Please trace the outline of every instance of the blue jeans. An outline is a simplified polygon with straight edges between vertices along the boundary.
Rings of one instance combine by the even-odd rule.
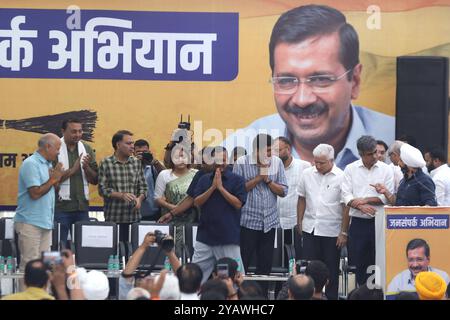
[[[66,248],[68,248],[68,244],[67,239],[68,235],[71,230],[73,224],[79,221],[89,221],[89,216],[88,211],[80,211],[66,212],[56,211],[55,214],[55,221],[60,224],[60,243]],[[73,235],[71,232],[71,237],[73,240]]]

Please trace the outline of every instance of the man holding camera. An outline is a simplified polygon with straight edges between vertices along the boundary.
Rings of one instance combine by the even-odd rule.
[[[169,235],[165,235],[161,233],[157,237],[155,233],[150,232],[146,234],[142,243],[133,253],[125,267],[119,279],[119,300],[125,300],[129,291],[134,287],[140,287],[149,291],[153,299],[157,301],[159,292],[163,283],[155,284],[154,279],[150,276],[150,272],[140,273],[136,273],[137,270],[145,253],[149,246],[151,246],[156,242],[162,249],[164,253],[168,258],[172,268],[176,272],[181,265],[181,264],[177,257],[173,248],[173,238]]]
[[[2,300],[82,300],[86,299],[79,283],[71,250],[64,250],[61,252],[44,252],[41,258],[28,261],[25,266],[24,273],[24,283],[26,287],[24,291],[3,297]],[[52,295],[49,294],[48,289],[51,286]]]
[[[134,144],[134,156],[142,162],[142,166],[144,173],[145,180],[148,188],[146,200],[142,202],[141,209],[142,220],[147,221],[158,221],[160,214],[160,209],[155,202],[154,199],[155,182],[158,174],[165,168],[158,160],[154,158],[147,141],[143,139],[138,139]]]

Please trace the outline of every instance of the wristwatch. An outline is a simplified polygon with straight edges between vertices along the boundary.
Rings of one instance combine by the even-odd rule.
[[[343,235],[348,237],[348,233],[346,232],[341,231],[340,233]]]

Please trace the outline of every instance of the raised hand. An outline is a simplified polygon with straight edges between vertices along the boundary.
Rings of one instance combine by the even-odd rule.
[[[267,181],[269,178],[269,169],[270,165],[268,164],[266,165],[260,165],[259,168],[259,175],[260,181]]]
[[[380,183],[378,183],[374,185],[372,184],[369,185],[373,187],[374,187],[377,192],[377,193],[381,194],[385,194],[387,192],[387,188],[382,184]]]
[[[87,169],[89,166],[89,164],[92,159],[93,158],[89,155],[91,154],[86,154],[82,159],[82,167],[83,169]]]
[[[221,172],[219,168],[217,168],[215,172],[215,177],[214,177],[216,181],[216,187],[219,189],[223,188],[222,176]]]
[[[141,245],[142,246],[146,248],[152,245],[156,242],[156,238],[154,234],[155,233],[150,232],[146,234],[143,241]]]
[[[64,173],[63,167],[62,163],[57,163],[55,167],[51,169],[49,169],[49,173],[50,179],[54,180],[55,182],[59,182]]]

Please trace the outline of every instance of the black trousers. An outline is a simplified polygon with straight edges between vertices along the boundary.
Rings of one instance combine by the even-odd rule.
[[[339,278],[340,249],[336,247],[337,237],[327,237],[314,235],[314,229],[311,234],[309,233],[303,232],[303,259],[308,261],[319,260],[323,262],[327,267],[330,273],[329,282],[325,289],[325,294],[329,300],[338,300]]]
[[[122,242],[128,242],[129,240],[129,228],[131,224],[132,223],[118,223],[119,231],[119,241]]]
[[[295,259],[298,260],[303,259],[302,248],[302,239],[300,235],[294,230],[296,229],[285,229],[283,230],[284,234],[284,238],[285,244],[290,244],[294,244],[295,252]],[[285,265],[289,265],[286,259],[285,264]],[[292,243],[292,239],[294,240],[293,243]],[[287,255],[286,258],[287,260]]]
[[[269,274],[271,271],[273,259],[275,228],[271,229],[269,232],[265,233],[261,230],[261,231],[254,230],[243,227],[241,227],[240,242],[240,247],[242,260],[246,273],[249,268],[253,254],[256,253],[256,274]]]
[[[349,232],[348,248],[349,258],[349,264],[356,266],[356,280],[358,285],[362,285],[365,284],[370,274],[366,273],[369,266],[375,265],[375,219],[368,219],[352,217]]]

